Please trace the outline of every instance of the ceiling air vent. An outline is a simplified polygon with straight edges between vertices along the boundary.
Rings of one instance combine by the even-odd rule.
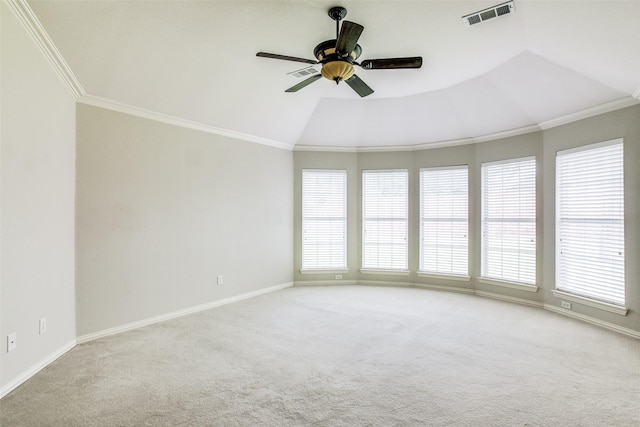
[[[515,12],[514,1],[511,1],[504,3],[461,17],[466,26],[470,26],[495,18],[505,15],[510,14]]]
[[[312,67],[308,67],[304,68],[287,74],[297,78],[309,77],[307,76],[318,74],[320,73],[316,68]]]

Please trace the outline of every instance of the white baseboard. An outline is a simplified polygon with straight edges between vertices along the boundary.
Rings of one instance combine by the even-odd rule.
[[[100,338],[113,335],[153,324],[164,321],[184,316],[227,304],[239,301],[294,286],[292,282],[282,284],[269,287],[250,292],[227,298],[195,306],[153,317],[92,333],[81,336],[76,339],[78,344],[88,342]]]
[[[423,289],[439,291],[468,294],[472,295],[475,293],[473,289],[462,287],[447,286],[439,285],[435,285],[420,283],[414,283],[412,287]]]
[[[431,290],[452,292],[470,294],[474,294],[474,290],[467,288],[451,286],[435,285],[421,283],[405,282],[382,281],[378,280],[312,280],[308,281],[298,281],[294,282],[294,286],[325,286],[348,285],[373,286],[398,287],[415,288],[427,289]]]
[[[8,394],[26,381],[63,355],[75,347],[77,343],[76,340],[73,340],[54,352],[25,371],[23,373],[0,389],[0,399]]]
[[[540,302],[514,297],[498,294],[490,292],[482,291],[475,290],[474,292],[477,296],[489,298],[509,302],[529,306],[537,308],[543,308],[544,304]]]
[[[640,331],[637,331],[604,321],[589,316],[548,304],[544,304],[543,308],[546,310],[570,317],[619,333],[633,338],[640,339]]]
[[[347,285],[356,285],[359,283],[354,280],[335,280],[331,279],[329,280],[320,280],[298,281],[294,281],[294,286],[326,286]]]

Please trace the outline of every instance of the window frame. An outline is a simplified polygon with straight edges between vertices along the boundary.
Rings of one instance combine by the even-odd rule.
[[[361,201],[362,210],[361,225],[362,229],[361,252],[361,272],[373,274],[393,274],[408,275],[409,245],[409,170],[405,168],[401,169],[380,169],[362,170]],[[368,217],[367,200],[367,177],[376,175],[380,176],[384,174],[398,174],[403,173],[404,183],[404,216],[400,217],[384,217],[379,215]],[[390,252],[394,252],[393,246],[398,247],[398,244],[393,242],[378,242],[376,245],[378,252],[377,265],[368,264],[368,250],[370,246],[367,243],[367,232],[368,222],[375,221],[379,224],[387,222],[391,223],[396,222],[404,222],[403,266],[394,266],[393,255],[391,255],[391,262],[387,264],[381,263],[380,251],[380,247],[386,245],[392,247]],[[392,209],[394,214],[399,213]]]
[[[537,236],[538,232],[537,209],[538,188],[537,183],[537,171],[538,163],[535,155],[495,161],[483,162],[481,166],[481,189],[480,196],[481,200],[480,223],[481,232],[480,245],[480,272],[479,281],[483,283],[536,292],[538,288],[537,283],[538,260],[537,253]],[[498,190],[487,188],[488,172],[495,167],[513,165],[520,163],[518,174],[526,173],[531,180],[522,186],[523,181],[521,176],[515,177],[501,176],[503,187],[506,180],[510,179],[518,184],[517,195],[518,201],[506,205],[505,200],[508,193],[492,194]],[[489,228],[491,223],[500,224],[500,228],[513,228],[525,230],[533,225],[533,233],[519,232],[514,242],[505,241],[506,233],[499,233],[501,242],[498,246],[501,259],[500,266],[501,274],[497,275],[489,271],[491,262],[496,262],[494,258],[490,258],[493,250],[489,247],[496,240],[489,236],[494,233]],[[487,203],[493,203],[498,199],[501,204],[503,215],[505,210],[517,208],[518,213],[514,216],[487,217],[488,210],[494,208]],[[510,246],[515,252],[515,261],[504,260]],[[528,193],[533,193],[531,198],[522,199]],[[527,248],[527,243],[533,243],[532,248]],[[514,270],[505,274],[505,269]],[[523,215],[523,211],[530,214]]]
[[[453,279],[469,280],[469,189],[469,164],[442,166],[421,168],[419,172],[419,221],[419,251],[418,255],[419,263],[418,274],[423,277],[447,277]],[[427,241],[432,236],[426,232],[425,222],[445,223],[449,222],[451,228],[449,233],[438,232],[440,228],[436,231],[435,238],[439,240],[450,238],[446,246],[450,248],[450,256],[445,256],[451,265],[451,269],[444,269],[441,263],[442,257],[435,255],[435,268],[430,269],[426,268],[427,256],[425,252]],[[444,198],[427,203],[426,196],[427,175],[431,173],[436,174],[447,175],[447,171],[452,173],[446,177],[448,183],[455,183],[454,187],[449,186],[450,189],[459,190],[459,186],[463,185],[464,200],[462,204],[464,211],[462,216],[453,210],[460,207],[460,203],[454,199],[455,191],[447,192],[447,188],[441,188],[445,191]],[[434,212],[436,216],[432,219],[426,217],[425,213],[433,203],[439,205],[443,202],[451,208],[450,217],[441,217],[439,212]],[[454,240],[453,233],[463,233],[464,243]],[[456,242],[459,246],[461,243],[465,246],[462,251],[456,251]],[[454,228],[455,224],[463,222],[463,229]],[[462,266],[456,265],[456,259],[464,259]],[[464,171],[464,177],[457,176],[456,172]],[[443,179],[436,175],[432,177],[439,180]],[[440,185],[437,182],[430,185]]]
[[[306,274],[340,272],[348,272],[348,238],[348,175],[347,170],[341,169],[324,169],[304,168],[301,175],[301,273]],[[341,241],[337,246],[341,246],[342,258],[340,263],[333,264],[330,254],[327,267],[321,267],[321,259],[316,258],[314,263],[307,263],[305,247],[306,243],[305,237],[308,223],[311,220],[326,222],[336,221],[342,223],[343,234]],[[305,174],[325,175],[343,178],[343,182],[338,186],[343,187],[341,208],[341,212],[336,211],[337,216],[307,215],[305,200],[305,196],[310,194],[305,192]],[[331,194],[335,195],[336,188],[331,186],[327,191]],[[336,245],[336,241],[329,240],[325,245]],[[335,210],[338,205],[330,205],[331,210]],[[315,245],[322,244],[316,241]],[[329,224],[329,229],[333,226]],[[330,247],[330,252],[334,249]]]
[[[555,283],[553,292],[557,297],[578,302],[626,316],[626,277],[625,224],[624,199],[625,195],[624,180],[624,139],[616,139],[577,147],[556,152],[555,199]],[[591,212],[581,211],[582,217],[575,210],[576,205],[570,199],[577,199],[584,206],[591,202]],[[595,154],[595,150],[605,150],[610,148],[609,157],[603,156],[596,160],[587,158]],[[608,160],[620,169],[597,170],[598,166],[602,167]],[[579,192],[567,193],[572,184],[579,188]],[[609,292],[616,292],[617,297],[606,298],[603,294]],[[579,274],[588,283],[578,284],[576,278]],[[568,227],[575,227],[583,225],[578,234]],[[614,289],[611,284],[616,277],[619,289]],[[611,282],[605,289],[601,288],[602,282]],[[602,224],[608,227],[607,233],[602,232]],[[570,215],[577,215],[570,220],[562,220]],[[573,168],[573,173],[562,167]],[[566,238],[574,242],[563,243]],[[582,172],[589,166],[589,173]],[[575,264],[567,264],[572,258]],[[593,242],[596,236],[600,242]],[[582,263],[576,257],[583,257]],[[568,283],[564,280],[570,280],[575,283]],[[590,182],[592,191],[588,191]],[[597,257],[593,251],[598,251]],[[615,252],[623,258],[618,258]],[[594,291],[590,289],[601,287]],[[603,177],[604,172],[609,174]]]

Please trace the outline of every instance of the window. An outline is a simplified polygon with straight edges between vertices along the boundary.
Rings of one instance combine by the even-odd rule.
[[[302,270],[333,270],[346,269],[346,220],[347,175],[345,170],[302,170],[302,232],[303,236],[302,249]]]
[[[536,282],[536,163],[534,157],[482,164],[481,172],[482,176],[482,212],[481,273],[482,277],[507,282],[514,282],[534,286]]]
[[[362,179],[363,195],[363,258],[362,265],[363,269],[390,270],[408,270],[407,242],[408,226],[408,170],[382,170],[380,171],[363,171]]]
[[[603,301],[621,305],[625,304],[625,286],[624,207],[623,146],[622,139],[558,152],[556,162],[556,289]]]
[[[468,276],[468,166],[462,166],[422,169],[420,174],[420,271],[440,274]]]

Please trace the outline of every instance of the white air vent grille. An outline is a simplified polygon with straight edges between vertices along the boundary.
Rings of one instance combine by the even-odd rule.
[[[513,13],[515,12],[514,1],[509,1],[509,2],[500,4],[490,8],[476,12],[472,14],[467,15],[462,18],[465,25],[469,26],[473,25],[498,17]]]
[[[317,69],[312,66],[311,67],[307,67],[293,72],[288,73],[288,75],[290,75],[296,78],[307,78],[320,72]]]

